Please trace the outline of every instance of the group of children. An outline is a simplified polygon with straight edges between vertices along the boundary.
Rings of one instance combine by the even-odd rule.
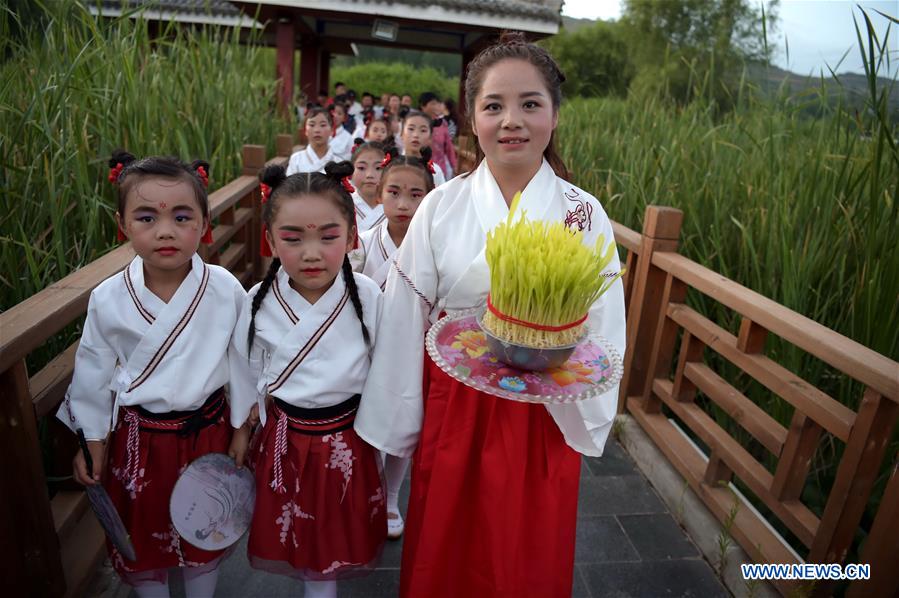
[[[264,240],[273,259],[262,281],[246,292],[226,269],[204,263],[197,255],[198,244],[211,241],[207,192],[209,164],[116,153],[110,162],[110,179],[118,186],[117,224],[137,254],[131,264],[93,290],[71,384],[57,416],[74,430],[84,429],[94,467],[90,472],[81,453],[73,461],[76,481],[106,486],[133,540],[138,560],[130,562],[109,543],[112,565],[142,598],[168,596],[168,568],[182,567],[187,596],[212,596],[224,553],[199,550],[180,537],[170,521],[168,500],[177,477],[192,460],[211,452],[225,452],[255,473],[256,501],[247,545],[251,566],[304,580],[304,596],[337,596],[337,579],[365,573],[377,563],[386,537],[399,537],[405,530],[398,506],[399,487],[414,454],[401,574],[403,596],[570,596],[580,454],[600,455],[615,412],[617,387],[598,399],[547,407],[501,400],[452,380],[425,355],[424,331],[443,314],[482,305],[490,285],[483,251],[487,232],[506,216],[513,193],[522,189],[521,207],[531,217],[571,222],[591,245],[601,233],[612,239],[611,226],[597,199],[566,182],[551,138],[557,121],[562,74],[545,50],[509,34],[472,61],[466,83],[468,112],[483,158],[472,172],[444,183],[430,152],[431,120],[418,112],[407,113],[402,130],[403,152],[369,122],[370,138],[354,145],[345,161],[332,144],[334,111],[315,107],[306,116],[307,148],[291,157],[288,168],[269,166],[262,172]],[[623,294],[620,281],[591,308],[590,324],[624,352]],[[568,218],[574,211],[586,209],[587,220]]]
[[[336,98],[320,97],[320,104],[310,103],[301,111],[304,135],[308,144],[306,150],[293,155],[288,173],[319,170],[331,160],[350,160],[352,148],[360,143],[373,141],[398,147],[401,152],[409,151],[416,156],[423,147],[431,147],[433,161],[439,173],[437,180],[438,184],[453,176],[458,166],[454,143],[457,127],[454,118],[447,113],[446,104],[432,92],[424,92],[419,99],[419,111],[400,103],[399,96],[384,95],[390,99],[384,107],[373,105],[371,94],[364,94],[362,106],[356,101],[352,90],[343,94],[344,85],[338,82]]]

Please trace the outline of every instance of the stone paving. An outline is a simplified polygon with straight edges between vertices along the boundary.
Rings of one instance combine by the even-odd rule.
[[[603,458],[584,458],[581,477],[574,579],[572,596],[576,598],[621,598],[690,597],[713,598],[730,596],[709,565],[623,449],[617,442],[610,440]],[[222,566],[216,598],[302,597],[301,584],[296,581],[250,569],[243,542]],[[379,568],[368,577],[340,582],[338,592],[340,598],[390,598],[398,595],[401,542],[388,542]],[[137,598],[136,594],[116,584],[114,574],[106,567],[99,575],[92,594],[108,598]],[[184,596],[179,575],[173,575],[172,598]],[[408,480],[404,487],[402,500],[404,505],[408,489]]]

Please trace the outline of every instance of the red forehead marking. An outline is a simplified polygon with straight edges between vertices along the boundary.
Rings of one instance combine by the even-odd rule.
[[[315,229],[318,227],[314,224],[307,224],[306,227],[308,229]]]
[[[159,206],[161,209],[165,209],[167,206],[168,205],[164,202],[160,202]]]

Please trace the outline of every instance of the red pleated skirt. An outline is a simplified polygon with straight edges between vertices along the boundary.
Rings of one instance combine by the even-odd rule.
[[[297,416],[295,407],[288,416],[279,401],[269,408],[267,421],[252,443],[251,458],[256,478],[256,501],[248,544],[248,555],[252,566],[270,572],[307,580],[331,580],[364,575],[374,568],[379,560],[387,534],[385,500],[380,459],[375,449],[358,437],[352,427],[355,409],[309,409]]]
[[[424,378],[424,419],[422,433],[414,459],[401,569],[401,597],[426,598],[447,597],[542,598],[570,596],[572,590],[580,456],[566,444],[561,433],[544,406],[496,398],[467,387],[448,376],[426,354]]]
[[[215,564],[224,551],[205,551],[183,541],[171,522],[169,503],[173,488],[179,476],[192,461],[208,453],[226,453],[232,437],[228,407],[223,394],[217,393],[211,397],[198,412],[172,417],[162,417],[132,408],[123,408],[110,440],[108,449],[109,473],[105,478],[104,485],[131,538],[138,560],[129,562],[107,539],[107,548],[113,566],[126,583],[137,585],[148,581],[163,582],[167,579],[167,569],[174,567],[200,567]],[[191,414],[210,418],[200,424],[194,433],[179,434],[191,418]]]

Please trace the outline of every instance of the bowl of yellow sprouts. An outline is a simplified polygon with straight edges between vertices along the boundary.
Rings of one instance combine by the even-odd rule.
[[[608,241],[601,234],[593,246],[584,244],[582,232],[571,229],[562,222],[530,221],[523,211],[516,220],[515,213],[520,197],[519,192],[513,200],[508,217],[487,235],[486,258],[490,271],[490,289],[486,307],[478,317],[478,322],[485,334],[488,348],[497,359],[517,369],[539,371],[561,366],[588,334],[587,323],[588,312],[593,303],[609,289],[622,272],[610,277],[604,275],[604,269],[612,262],[616,247],[613,239]]]

